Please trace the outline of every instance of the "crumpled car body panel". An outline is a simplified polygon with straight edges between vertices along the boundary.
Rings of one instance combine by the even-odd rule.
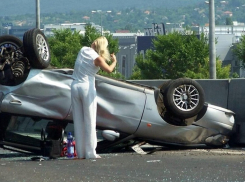
[[[204,111],[196,121],[194,118],[192,124],[187,126],[176,126],[169,124],[159,115],[157,107],[154,88],[149,86],[145,86],[96,75],[96,87],[98,100],[97,121],[97,128],[103,130],[112,130],[134,136],[136,138],[140,138],[144,140],[153,141],[160,143],[173,143],[185,145],[198,144],[212,144],[212,140],[206,140],[210,137],[220,135],[229,137],[233,133],[234,119],[234,113],[229,110],[207,104]],[[67,120],[72,122],[72,117],[70,89],[72,81],[71,76],[73,69],[45,70],[31,69],[26,81],[16,86],[6,86],[0,85],[0,95],[2,99],[1,106],[1,112],[44,118],[49,118],[55,120]]]

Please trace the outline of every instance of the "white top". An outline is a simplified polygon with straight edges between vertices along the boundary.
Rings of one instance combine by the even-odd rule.
[[[89,77],[94,77],[97,72],[98,72],[100,68],[94,65],[94,60],[99,57],[98,53],[93,49],[90,47],[85,47],[87,46],[83,47],[82,47],[78,54],[75,64],[74,69],[73,76],[72,74],[73,79],[78,81],[85,82],[90,80]]]

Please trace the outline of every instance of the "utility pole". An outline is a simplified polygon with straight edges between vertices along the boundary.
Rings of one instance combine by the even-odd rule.
[[[90,11],[93,13],[99,13],[100,15],[100,26],[101,30],[99,31],[101,31],[101,35],[103,35],[102,21],[102,12],[103,14],[102,10],[97,10],[95,11]],[[106,13],[111,13],[111,11],[106,11]]]
[[[101,31],[101,37],[103,35],[102,22],[102,11],[100,10],[97,11],[100,12],[100,19]]]
[[[215,15],[214,4],[214,0],[209,0],[209,57],[210,75],[210,79],[216,79],[216,55],[215,38]]]
[[[36,28],[40,29],[40,0],[36,0]]]

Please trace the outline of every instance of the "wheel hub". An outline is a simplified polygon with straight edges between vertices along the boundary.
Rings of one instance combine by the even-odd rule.
[[[198,105],[199,101],[199,94],[197,89],[192,85],[182,85],[176,88],[175,89],[173,95],[174,104],[181,110],[184,111],[188,111],[192,110]]]
[[[182,96],[182,101],[187,101],[188,97],[186,93],[183,93]]]

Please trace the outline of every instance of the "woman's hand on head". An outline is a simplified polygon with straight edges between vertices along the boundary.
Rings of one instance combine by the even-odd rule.
[[[117,61],[116,57],[114,53],[112,53],[111,55],[110,53],[111,59],[112,62],[116,62]]]

